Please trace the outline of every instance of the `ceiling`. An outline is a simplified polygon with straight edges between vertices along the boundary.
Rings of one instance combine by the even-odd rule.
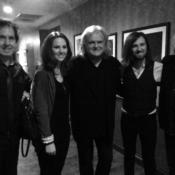
[[[38,28],[45,24],[46,23],[54,19],[58,16],[86,2],[88,0],[0,0],[0,17],[6,19],[12,20],[20,26],[23,27],[31,27]],[[6,5],[4,4],[8,4],[13,7],[13,11],[12,14],[5,14],[2,9],[3,5]]]

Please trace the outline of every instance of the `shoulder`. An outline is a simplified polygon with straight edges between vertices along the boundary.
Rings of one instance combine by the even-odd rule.
[[[14,76],[20,75],[27,76],[27,74],[24,70],[22,66],[18,63],[16,62],[14,65]]]
[[[73,64],[79,64],[85,61],[86,59],[84,56],[80,55],[72,57],[73,58],[69,61]]]
[[[155,61],[154,64],[154,69],[162,69],[163,67],[163,63]]]
[[[31,81],[31,79],[29,75],[28,74],[19,63],[15,63],[14,67],[15,73],[14,72],[14,77],[18,76],[18,75],[23,77],[25,79],[23,80]]]
[[[84,56],[78,55],[80,56],[76,56],[72,57],[68,64],[68,68],[69,66],[68,71],[71,71],[77,68],[82,66],[82,63],[83,65],[86,61],[86,58]]]
[[[166,56],[163,60],[163,76],[168,77],[166,76],[170,77],[168,76],[173,77],[175,76],[173,76],[175,72],[175,55],[168,55],[170,56]]]
[[[49,77],[51,74],[52,73],[43,69],[41,69],[39,70],[35,73],[35,75],[34,79],[36,80],[40,80],[47,81]]]
[[[121,65],[121,64],[118,60],[118,59],[112,56],[108,56],[108,58],[103,60],[107,60],[105,61],[107,62],[118,67],[122,66]]]
[[[162,63],[165,64],[174,64],[175,66],[175,55],[167,55],[169,56],[165,56],[162,60]]]

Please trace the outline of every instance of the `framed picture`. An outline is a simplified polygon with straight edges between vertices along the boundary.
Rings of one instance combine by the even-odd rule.
[[[78,35],[74,35],[74,56],[76,56],[80,53],[81,49],[81,34],[76,34]]]
[[[117,33],[112,33],[114,34],[110,34],[108,37],[108,45],[110,53],[113,57],[116,57],[117,55]]]
[[[147,36],[150,47],[153,60],[157,61],[161,61],[161,60],[164,56],[168,54],[169,50],[169,40],[170,28],[170,24],[168,21],[167,23],[163,23],[155,25],[148,26],[134,29],[128,30],[122,32],[122,46],[123,46],[126,39],[129,34],[135,31],[142,32]]]

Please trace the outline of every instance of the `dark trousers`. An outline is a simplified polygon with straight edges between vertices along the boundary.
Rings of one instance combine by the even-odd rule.
[[[175,135],[170,135],[166,133],[165,134],[166,149],[167,155],[167,159],[169,170],[169,175],[175,175]]]
[[[14,137],[14,138],[7,140],[6,141],[2,143],[2,139],[0,142],[0,174],[5,175],[17,175],[17,165],[18,161],[19,145],[19,139]]]
[[[61,141],[55,143],[56,147],[56,155],[49,155],[45,153],[45,146],[41,143],[34,143],[35,148],[38,158],[40,169],[40,175],[61,175],[62,170],[65,162],[66,156],[68,152],[69,143],[70,139],[70,137],[65,137],[65,139]]]
[[[156,114],[151,115],[147,116],[142,116],[135,118],[125,113],[122,113],[121,124],[121,128],[123,140],[124,152],[124,167],[125,175],[134,175],[134,167],[136,148],[136,144],[137,136],[138,134],[141,142],[142,154],[142,155],[145,173],[145,175],[155,175],[156,171],[155,154],[156,141],[157,135],[157,131]]]
[[[103,138],[86,138],[78,139],[76,140],[78,151],[79,163],[80,175],[109,175],[112,161],[112,156],[113,156],[112,152],[113,150],[112,146],[112,142],[110,143],[105,140],[105,138],[101,137]],[[94,149],[93,144],[95,142],[97,150],[98,160],[95,173],[94,174],[93,165],[93,153]]]

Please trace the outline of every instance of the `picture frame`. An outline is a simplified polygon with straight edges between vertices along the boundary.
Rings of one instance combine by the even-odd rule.
[[[137,29],[126,30],[122,32],[122,46],[123,46],[125,41],[129,34],[135,31],[139,32],[143,32],[147,36],[151,51],[152,57],[154,61],[158,61],[160,62],[165,55],[169,54],[169,43],[170,27],[170,23],[168,22],[166,23],[162,23],[154,25],[152,25],[144,27],[136,28]]]
[[[76,56],[80,53],[81,49],[81,33],[79,34],[74,35],[74,56]]]
[[[109,35],[108,38],[108,45],[109,51],[111,56],[116,57],[117,55],[117,33],[113,33]]]

